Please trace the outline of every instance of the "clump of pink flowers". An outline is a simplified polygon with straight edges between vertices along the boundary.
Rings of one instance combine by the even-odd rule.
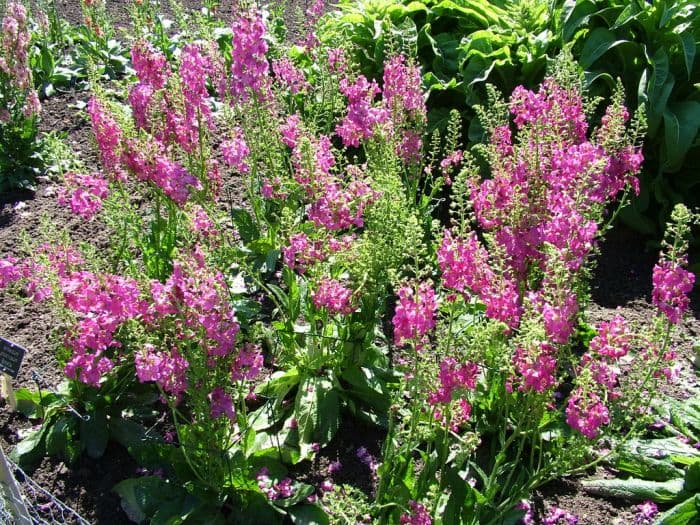
[[[394,329],[394,341],[399,346],[403,346],[410,342],[414,343],[418,346],[422,346],[425,336],[436,326],[435,313],[437,309],[437,301],[433,287],[429,282],[423,282],[418,285],[417,289],[410,286],[402,286],[397,292],[398,300],[392,321]]]
[[[59,192],[58,197],[58,202],[63,205],[69,205],[72,212],[86,219],[90,219],[101,210],[103,201],[109,195],[108,181],[101,177],[100,173],[86,174],[81,174],[71,172],[64,174],[64,185]]]
[[[324,308],[331,314],[338,314],[349,315],[356,309],[352,304],[353,291],[334,279],[322,278],[318,284],[318,288],[312,294],[312,298],[314,305],[318,308]]]
[[[426,507],[421,503],[414,501],[409,501],[409,511],[403,514],[400,518],[400,523],[403,525],[432,525],[432,520]]]
[[[689,299],[688,295],[692,290],[695,280],[695,275],[685,269],[677,262],[665,259],[654,266],[653,273],[653,281],[652,302],[667,318],[673,324],[678,324],[682,316],[689,306]]]

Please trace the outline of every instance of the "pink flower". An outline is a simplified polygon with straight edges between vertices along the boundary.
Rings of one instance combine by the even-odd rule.
[[[565,344],[569,339],[573,331],[574,325],[579,308],[577,297],[574,293],[567,293],[563,301],[559,301],[553,305],[546,301],[542,306],[542,312],[545,330],[548,336],[554,343]]]
[[[282,249],[284,263],[290,268],[295,270],[302,274],[305,273],[307,267],[310,265],[325,259],[325,255],[322,250],[322,246],[320,242],[316,241],[311,241],[305,233],[299,233],[291,236],[289,240],[289,245]]]
[[[189,367],[189,363],[174,349],[170,352],[166,352],[156,351],[155,347],[150,344],[145,344],[141,352],[135,353],[135,362],[136,374],[139,382],[148,382],[152,381],[158,383],[164,391],[175,396],[180,396],[187,388],[186,372]]]
[[[689,305],[689,298],[687,294],[691,291],[695,282],[695,275],[684,269],[678,264],[669,260],[661,260],[653,269],[653,281],[652,302],[668,319],[673,324],[677,324]]]
[[[221,152],[226,162],[240,173],[244,174],[249,172],[249,166],[246,161],[250,153],[250,151],[243,135],[243,131],[239,128],[235,128],[234,131],[235,135],[233,138],[223,142],[220,147]]]
[[[210,392],[207,397],[211,405],[211,417],[215,419],[223,415],[227,417],[231,421],[235,421],[236,416],[233,405],[233,401],[229,395],[225,393],[224,389],[219,386]]]
[[[566,422],[572,428],[579,431],[586,437],[591,440],[596,438],[600,427],[609,423],[609,413],[607,407],[601,402],[599,397],[593,393],[584,394],[580,388],[570,395],[566,410]]]
[[[101,210],[103,201],[108,195],[108,182],[97,173],[91,175],[69,172],[64,175],[64,185],[58,193],[58,202],[63,205],[69,205],[73,213],[75,213],[86,219],[90,219]]]
[[[361,141],[372,137],[377,127],[387,123],[390,115],[389,111],[382,107],[372,107],[375,96],[381,92],[375,81],[369,82],[361,74],[353,84],[346,77],[340,81],[340,90],[348,99],[347,113],[340,125],[336,126],[336,132],[346,146],[359,147]]]
[[[272,68],[278,82],[293,95],[309,89],[310,85],[306,80],[302,71],[294,66],[294,65],[287,57],[272,61]]]
[[[525,349],[521,347],[517,348],[513,359],[516,371],[522,376],[523,380],[519,388],[522,391],[533,391],[538,393],[542,393],[556,385],[557,381],[556,374],[557,363],[556,354],[556,349],[552,346],[545,343],[538,345],[532,345]]]
[[[266,27],[260,12],[255,10],[250,10],[242,12],[234,18],[232,25],[233,34],[232,49],[231,75],[229,79],[229,92],[234,97],[234,101],[247,101],[251,95],[257,98],[267,98],[269,91],[269,65],[266,55],[268,48],[266,37]],[[226,94],[221,93],[222,98]]]
[[[632,335],[628,329],[626,319],[618,313],[608,322],[602,322],[597,325],[597,335],[590,341],[589,346],[590,351],[611,359],[618,359],[628,353]]]
[[[488,253],[479,241],[475,233],[471,231],[465,239],[455,239],[450,230],[446,230],[440,247],[437,253],[438,263],[442,272],[443,286],[463,292],[469,289],[477,293],[486,289],[495,278],[493,271],[489,268]]]
[[[356,308],[351,305],[353,292],[352,290],[344,286],[338,281],[334,279],[323,278],[319,283],[317,290],[313,291],[311,295],[314,305],[318,308],[325,308],[332,315],[337,314],[350,315]]]
[[[476,380],[478,373],[478,368],[476,364],[472,363],[468,363],[458,366],[456,361],[452,358],[448,357],[441,362],[439,375],[438,377],[440,385],[436,392],[431,392],[428,397],[428,403],[434,405],[439,403],[446,404],[451,403],[453,392],[458,389],[473,390],[476,388]]]
[[[409,511],[401,515],[400,520],[400,524],[405,525],[432,525],[432,520],[428,511],[425,506],[415,501],[409,501]]]
[[[163,89],[170,74],[169,67],[165,55],[158,51],[148,42],[144,40],[138,40],[131,49],[131,55],[132,65],[140,82],[151,87],[155,90]]]
[[[658,507],[654,502],[649,500],[637,505],[636,507],[637,513],[634,518],[634,525],[650,525],[658,513]]]
[[[263,355],[260,347],[251,343],[247,343],[240,349],[231,369],[231,377],[233,381],[252,380],[258,377],[263,366]]]
[[[406,58],[402,55],[395,55],[384,65],[383,84],[383,100],[386,107],[398,118],[403,119],[407,117],[416,118],[423,118],[426,112],[426,108],[424,100],[420,70],[414,66],[406,65]]]
[[[578,517],[560,508],[554,506],[549,509],[542,522],[542,525],[576,525],[578,522]]]
[[[118,180],[123,179],[123,171],[120,166],[121,146],[123,135],[121,129],[114,118],[108,113],[102,104],[96,97],[92,97],[88,103],[88,112],[91,118],[93,131],[100,151],[100,155],[102,166],[107,170]]]
[[[437,309],[437,304],[434,291],[430,283],[424,282],[419,285],[417,290],[408,286],[403,286],[397,291],[398,301],[392,321],[394,329],[394,341],[397,346],[403,346],[411,340],[420,346],[424,337],[435,325],[435,313]]]
[[[0,259],[0,289],[4,288],[26,276],[26,267],[20,264],[16,258],[10,256],[4,259]]]
[[[296,113],[288,116],[284,124],[280,125],[280,132],[282,136],[282,142],[290,148],[295,148],[301,132],[299,128],[301,121],[300,115]]]

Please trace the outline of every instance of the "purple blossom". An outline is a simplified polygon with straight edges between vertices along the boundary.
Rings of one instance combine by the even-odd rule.
[[[400,524],[405,525],[432,525],[432,520],[426,507],[420,503],[413,501],[409,501],[409,511],[403,514],[400,518]]]

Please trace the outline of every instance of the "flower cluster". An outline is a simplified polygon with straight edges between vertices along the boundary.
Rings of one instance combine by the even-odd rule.
[[[585,392],[580,387],[570,395],[567,403],[566,412],[566,420],[567,424],[591,440],[597,437],[600,426],[607,425],[610,421],[608,409],[597,394],[590,392]]]
[[[59,278],[59,286],[66,308],[74,314],[77,319],[76,324],[67,332],[63,343],[74,352],[66,365],[65,372],[67,376],[94,386],[99,386],[101,377],[113,367],[113,363],[105,354],[108,349],[122,345],[114,336],[118,328],[127,321],[144,315],[147,305],[140,288],[135,280],[113,274],[98,274],[88,271],[76,271]]]
[[[440,370],[438,375],[439,385],[437,390],[429,394],[428,399],[428,404],[435,405],[440,403],[447,404],[451,402],[454,391],[459,389],[466,390],[474,390],[476,387],[476,380],[478,373],[478,368],[476,364],[470,362],[459,366],[454,358],[446,357],[440,364]]]
[[[405,525],[432,525],[432,520],[429,512],[425,506],[418,502],[410,500],[409,505],[410,510],[406,513],[402,514],[400,518],[400,524]]]
[[[671,323],[676,324],[681,320],[682,315],[687,309],[689,305],[688,293],[692,290],[695,280],[695,275],[685,269],[678,263],[668,260],[661,260],[653,268],[653,281],[652,302],[668,319]]]
[[[331,314],[337,314],[350,315],[356,308],[351,304],[353,292],[335,279],[323,278],[318,284],[318,288],[312,294],[312,298],[314,305],[318,308],[324,308]]]
[[[64,185],[59,192],[58,197],[58,202],[63,205],[69,205],[72,212],[86,219],[90,219],[102,209],[102,202],[108,195],[108,181],[101,177],[101,173],[85,174],[81,174],[71,172],[64,174]]]
[[[195,250],[193,254],[174,261],[172,274],[164,284],[157,281],[152,282],[151,287],[153,302],[149,310],[149,320],[156,325],[162,319],[176,314],[184,323],[180,336],[197,340],[202,350],[210,357],[225,357],[233,351],[239,327],[228,298],[225,280],[220,272],[212,272],[205,263],[203,254]]]
[[[272,480],[269,475],[269,469],[264,467],[257,473],[256,478],[259,487],[263,493],[267,496],[269,500],[274,500],[288,498],[294,494],[293,481],[291,478],[287,477],[277,482]]]
[[[415,131],[416,124],[420,125],[425,121],[426,111],[421,84],[421,75],[417,67],[407,64],[404,55],[396,55],[388,60],[384,66],[383,91],[375,81],[368,81],[362,74],[353,81],[346,77],[340,80],[340,91],[348,98],[347,113],[342,121],[336,128],[336,132],[346,146],[359,147],[360,142],[372,138],[379,129],[384,130],[387,135],[391,133],[396,134],[398,140],[395,145],[397,154],[406,162],[414,162],[422,147],[421,137]],[[375,99],[381,93],[383,97],[379,104],[375,104]]]
[[[156,382],[165,392],[177,397],[181,396],[186,390],[188,385],[186,375],[189,364],[174,347],[171,351],[158,351],[153,344],[145,344],[141,351],[135,353],[135,366],[137,378],[141,382]]]
[[[487,251],[481,244],[474,232],[469,233],[464,239],[455,238],[451,232],[446,230],[437,254],[439,267],[443,273],[442,278],[443,286],[462,292],[471,291],[478,295],[487,308],[487,315],[506,324],[510,328],[516,328],[522,313],[522,307],[516,282],[511,277],[509,272],[496,273],[489,264],[489,255]]]
[[[397,291],[398,301],[392,321],[394,329],[394,341],[399,346],[403,346],[410,342],[414,342],[418,348],[422,346],[424,338],[435,326],[435,313],[437,309],[437,302],[434,290],[430,283],[424,282],[418,286],[417,290],[409,286],[403,286]]]
[[[268,48],[266,37],[266,27],[260,12],[253,10],[249,10],[236,15],[232,24],[233,35],[232,50],[231,75],[224,84],[227,90],[219,95],[223,98],[230,94],[235,100],[247,101],[251,96],[257,99],[266,99],[269,95],[269,65],[266,55]]]
[[[32,73],[29,61],[29,49],[31,38],[26,9],[21,3],[11,2],[7,4],[5,15],[2,21],[2,36],[0,42],[0,97],[3,101],[3,107],[0,111],[0,124],[7,122],[12,118],[13,114],[17,117],[21,116],[28,119],[39,113],[41,107],[37,93],[33,88]]]
[[[522,391],[533,391],[539,393],[543,393],[556,385],[556,371],[557,365],[556,350],[552,345],[545,343],[539,343],[534,342],[523,347],[517,347],[513,359],[515,368],[522,379],[519,388]]]

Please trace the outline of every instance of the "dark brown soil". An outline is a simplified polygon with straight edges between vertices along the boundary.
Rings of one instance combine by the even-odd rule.
[[[601,247],[601,256],[594,278],[591,303],[588,309],[588,319],[590,323],[609,318],[617,307],[630,321],[643,323],[654,313],[650,303],[651,271],[657,254],[645,249],[644,242],[632,231],[619,228],[613,230]],[[41,486],[53,493],[93,523],[115,525],[129,522],[120,508],[118,497],[110,490],[118,481],[135,475],[136,465],[122,448],[111,444],[102,460],[90,460],[84,457],[70,467],[54,459],[44,459],[33,476]],[[44,178],[35,192],[0,194],[0,259],[9,255],[22,256],[22,235],[35,239],[41,238],[42,220],[66,229],[75,241],[88,240],[103,246],[108,242],[100,223],[82,221],[58,205],[55,199],[56,183]],[[0,336],[6,337],[26,348],[28,353],[14,387],[34,388],[33,371],[38,375],[45,388],[54,388],[62,379],[62,373],[54,356],[53,337],[60,337],[60,320],[49,314],[45,307],[4,293],[0,305]],[[317,486],[325,480],[358,486],[371,498],[374,486],[370,470],[357,456],[357,449],[364,446],[372,456],[378,456],[383,433],[354,423],[345,423],[334,441],[311,463],[305,462],[293,470],[297,478]],[[533,499],[539,517],[553,504],[578,515],[580,525],[625,524],[632,522],[634,504],[626,501],[601,499],[584,494],[576,480],[561,480],[542,488]],[[66,131],[68,143],[88,169],[98,169],[97,156],[89,126],[76,104],[87,100],[88,93],[71,91],[57,95],[44,102],[41,125],[43,131]],[[700,337],[700,295],[697,286],[692,298],[691,315],[682,325],[682,335],[675,340],[682,368],[680,381],[669,392],[680,398],[699,385],[693,365],[692,343]],[[5,450],[11,449],[19,440],[19,433],[33,424],[25,418],[11,412],[3,405],[0,410],[0,442]],[[115,28],[129,28],[129,18],[126,0],[115,0],[106,3]],[[300,32],[299,14],[307,7],[304,0],[286,4],[291,37],[298,38]],[[79,23],[82,17],[77,0],[56,0],[60,14],[73,23]],[[228,3],[218,14],[228,20],[233,9]],[[202,4],[188,0],[183,3],[187,9],[198,9]]]

